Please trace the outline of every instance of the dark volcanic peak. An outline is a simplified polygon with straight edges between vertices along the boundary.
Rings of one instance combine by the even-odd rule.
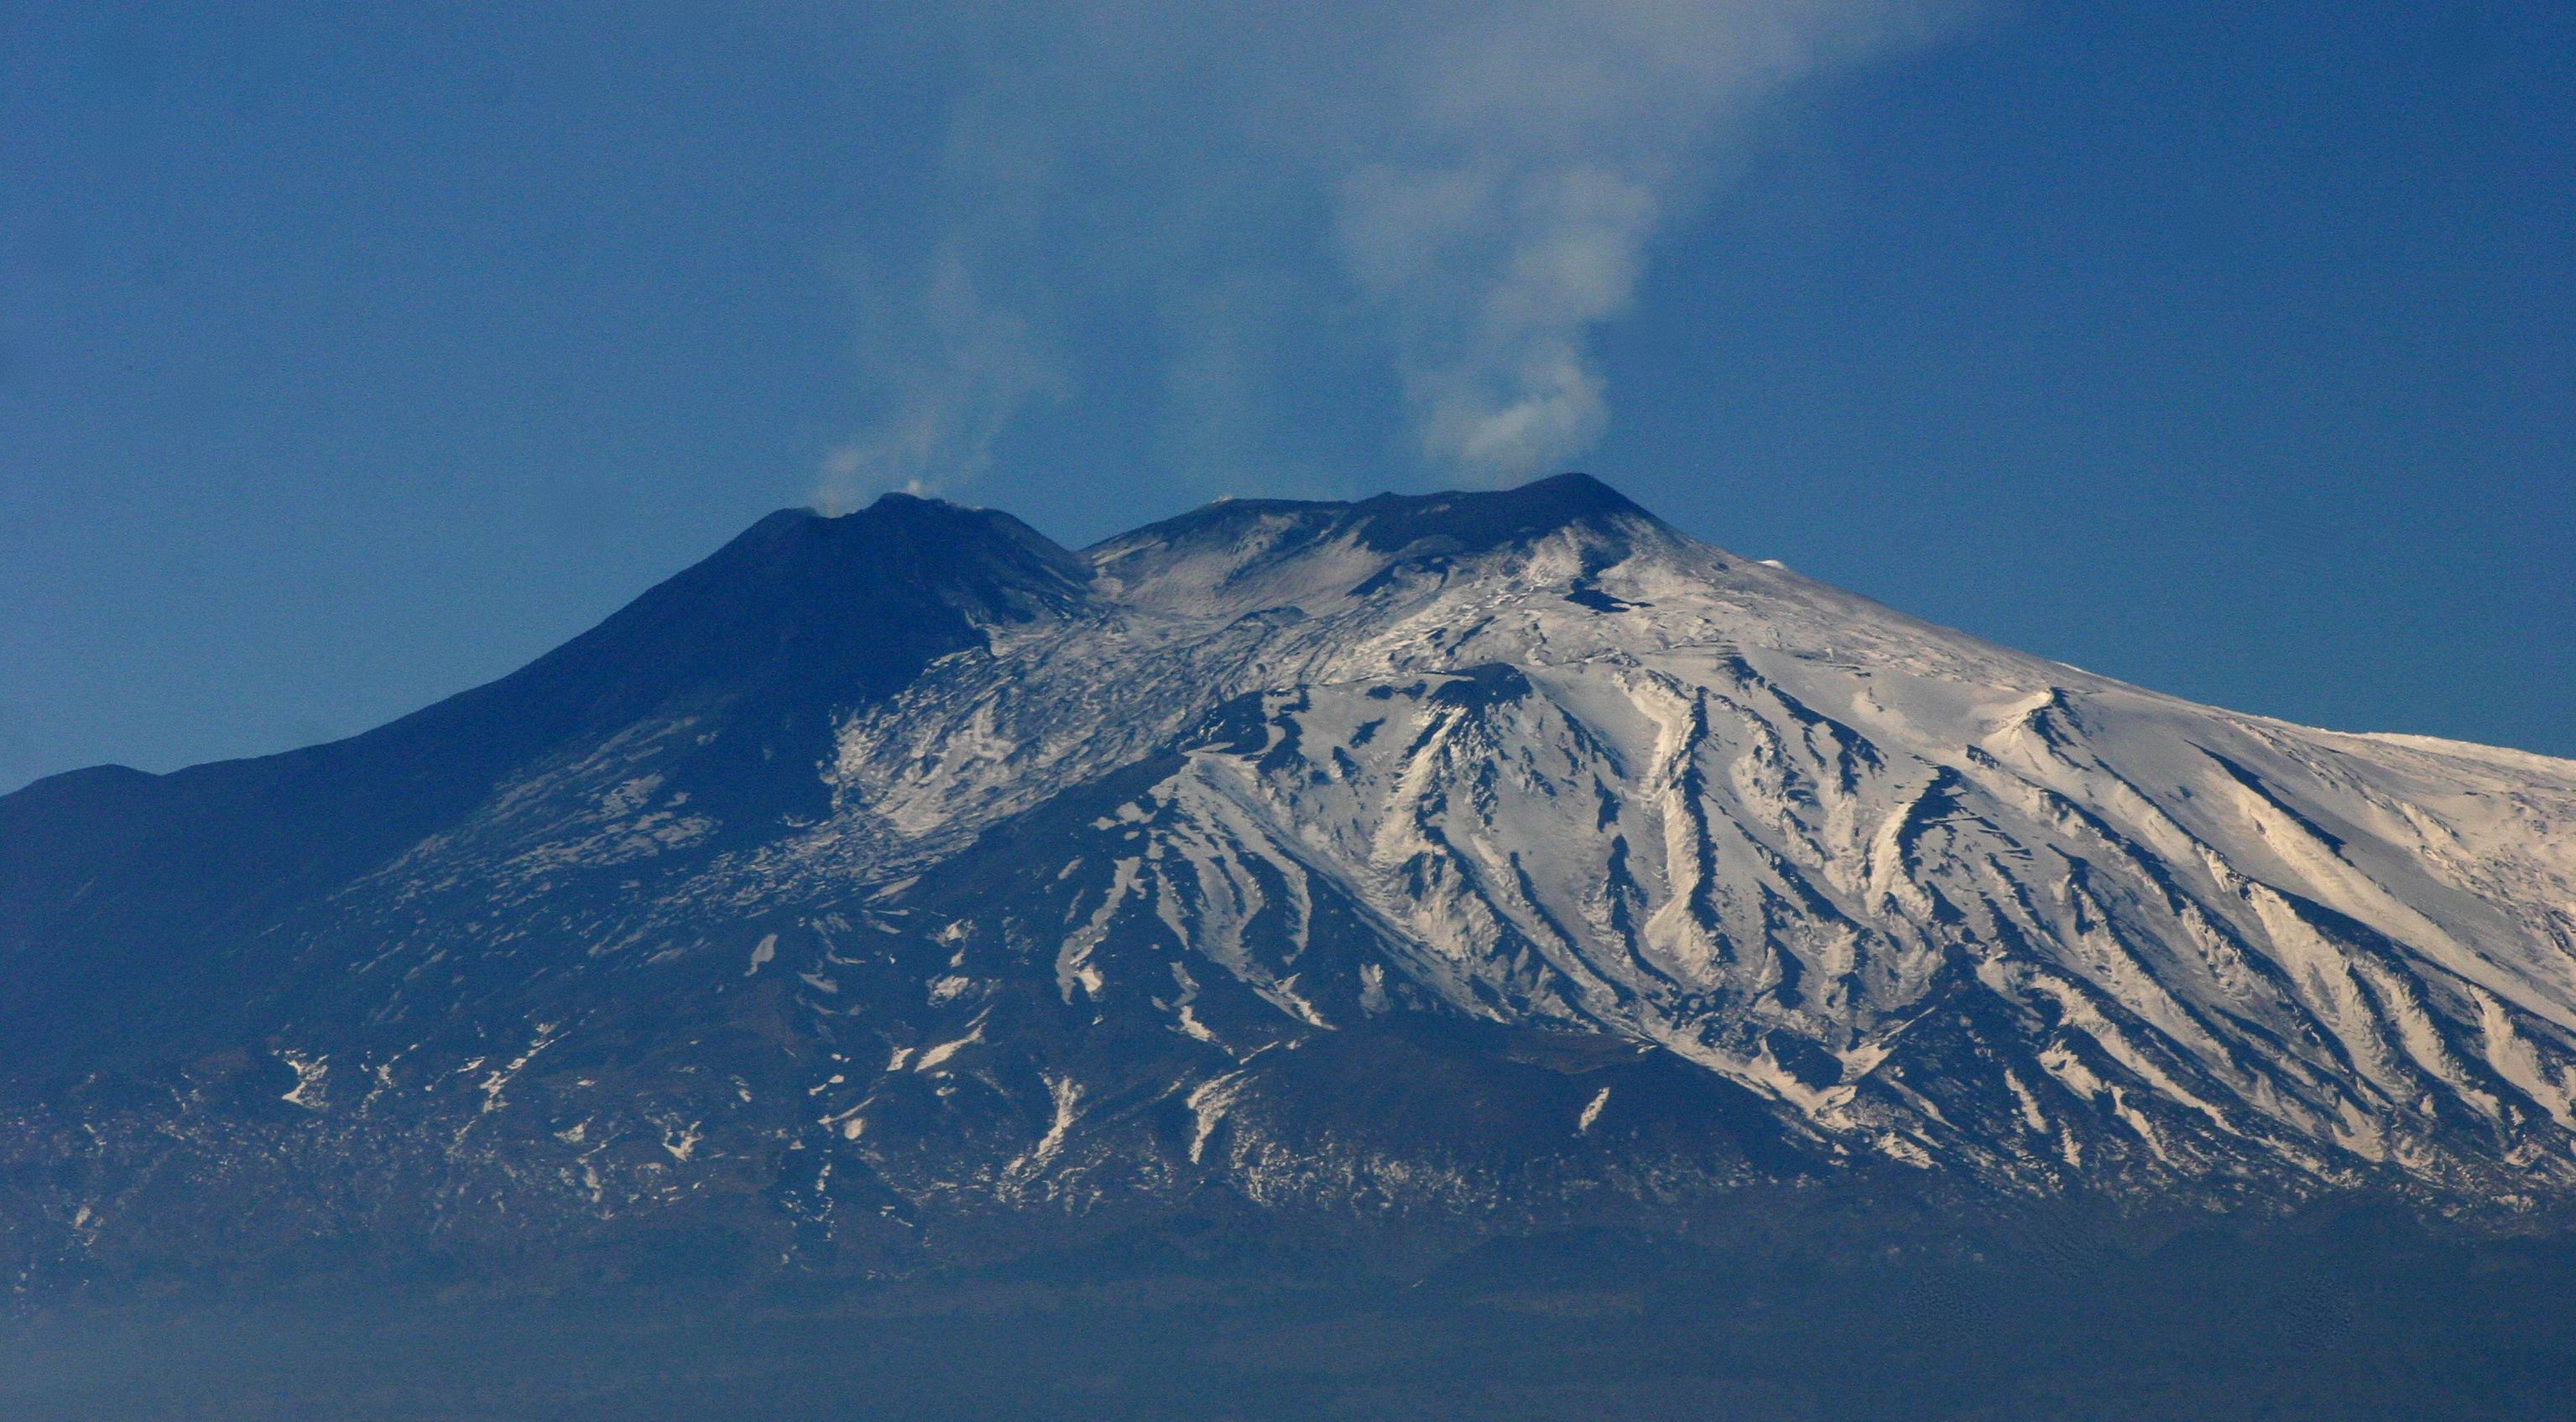
[[[725,704],[791,708],[818,722],[830,707],[868,700],[903,683],[926,662],[983,639],[986,628],[1058,614],[1079,604],[1089,572],[1080,560],[1007,514],[891,495],[865,509],[836,519],[803,509],[781,510],[761,520],[714,554],[658,585],[590,631],[508,677],[386,728],[379,736],[427,719],[450,736],[487,723],[527,754],[543,750],[567,735],[612,733],[647,715],[700,713]]]
[[[1580,523],[1611,527],[1632,520],[1663,526],[1652,514],[1593,476],[1573,471],[1504,490],[1454,491],[1417,495],[1385,493],[1354,502],[1230,497],[1105,540],[1088,550],[1095,555],[1159,542],[1176,546],[1220,542],[1259,522],[1284,522],[1301,528],[1308,541],[1323,541],[1348,532],[1373,551],[1394,553],[1430,539],[1460,550],[1476,550],[1532,540]]]
[[[1203,593],[1252,585],[1290,602],[1300,599],[1288,589],[1303,584],[1306,593],[1376,585],[1394,568],[1440,569],[1458,561],[1526,553],[1552,540],[1573,539],[1583,570],[1607,566],[1651,545],[1668,550],[1686,541],[1661,520],[1592,476],[1570,472],[1507,490],[1379,495],[1355,502],[1227,499],[1099,543],[1085,551],[1094,566],[1129,594],[1170,597],[1187,588]]]
[[[774,523],[796,528],[804,545],[831,557],[850,557],[884,562],[917,572],[934,571],[943,578],[980,571],[1031,592],[1077,590],[1089,577],[1081,558],[1006,512],[901,492],[887,492],[867,506],[835,516],[810,509],[784,509],[755,525],[752,533]]]
[[[1634,520],[1660,525],[1660,520],[1598,479],[1584,473],[1565,473],[1506,490],[1444,493],[1414,496],[1383,494],[1350,506],[1350,520],[1366,547],[1394,553],[1428,540],[1439,540],[1469,552],[1530,541],[1577,525],[1609,530]]]

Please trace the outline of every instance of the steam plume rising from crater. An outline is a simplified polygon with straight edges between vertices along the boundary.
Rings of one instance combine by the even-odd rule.
[[[1240,354],[1327,348],[1341,388],[1392,387],[1418,477],[1493,484],[1564,466],[1602,436],[1611,405],[1592,337],[1635,304],[1656,236],[1709,196],[1767,103],[1802,81],[1929,34],[1942,16],[1921,0],[1476,0],[1383,14],[1346,4],[1302,9],[1289,18],[1162,3],[1054,5],[970,42],[984,78],[958,98],[918,280],[924,299],[877,308],[860,344],[878,406],[867,429],[835,451],[825,481],[836,504],[872,489],[971,481],[1007,424],[1034,403],[1160,363],[1164,421],[1181,431],[1234,431],[1232,445],[1168,439],[1177,459],[1258,468],[1258,431],[1342,416],[1274,407],[1316,397]],[[1123,321],[1142,327],[1105,340],[1089,327]],[[1060,370],[1038,351],[1083,351]]]

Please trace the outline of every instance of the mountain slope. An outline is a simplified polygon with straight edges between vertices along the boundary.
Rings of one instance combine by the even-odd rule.
[[[1070,554],[1004,517],[900,498],[840,520],[781,514],[526,672],[349,743],[163,777],[86,771],[0,801],[0,959],[19,1041],[4,1221],[27,1269],[179,1250],[199,1213],[256,1196],[272,1224],[250,1254],[318,1234],[595,1239],[690,1220],[798,1252],[977,1249],[1038,1217],[1148,1215],[1215,1192],[1260,1206],[1550,1219],[1658,1213],[1755,1183],[1882,1175],[1983,1190],[2276,1201],[2359,1187],[2486,1205],[2563,1197],[2576,1177],[2576,764],[2416,738],[2338,735],[2193,705],[2006,650],[1688,539],[1594,480],[1569,475],[1505,493],[1224,503]],[[232,1181],[213,1202],[168,1199],[172,1180]]]
[[[799,511],[777,513],[587,633],[512,675],[352,739],[260,759],[213,764],[156,777],[112,766],[55,777],[0,800],[0,968],[12,990],[0,999],[0,1031],[26,1048],[21,1060],[65,1065],[107,1012],[131,1032],[134,1012],[174,999],[155,1025],[185,1032],[199,1014],[265,985],[272,960],[223,981],[196,978],[212,959],[269,930],[271,916],[330,891],[458,823],[543,765],[598,766],[603,746],[624,770],[665,780],[700,808],[660,831],[666,841],[723,820],[763,821],[829,804],[811,769],[828,750],[831,714],[899,687],[931,660],[982,640],[982,625],[1026,619],[1079,596],[1081,565],[1007,516],[893,497],[860,515],[836,521]]]

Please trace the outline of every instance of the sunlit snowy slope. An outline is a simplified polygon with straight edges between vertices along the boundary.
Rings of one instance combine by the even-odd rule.
[[[2576,763],[2422,738],[2336,734],[2186,703],[2001,648],[1691,540],[1584,476],[1506,492],[1327,503],[1231,501],[1070,554],[1001,515],[896,496],[844,519],[784,513],[528,671],[352,742],[165,777],[83,771],[0,800],[0,1023],[14,1038],[0,1211],[22,1264],[169,1247],[213,1212],[185,1184],[209,1179],[267,1205],[275,1239],[418,1228],[470,1237],[611,1234],[640,1220],[718,1219],[783,1251],[929,1239],[967,1220],[1107,1215],[1215,1193],[1259,1204],[1573,1217],[1674,1207],[1742,1184],[1873,1172],[1977,1188],[2281,1200],[2354,1187],[2511,1205],[2576,1187]]]

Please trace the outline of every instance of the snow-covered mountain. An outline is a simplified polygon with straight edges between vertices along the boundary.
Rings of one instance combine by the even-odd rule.
[[[526,671],[346,743],[166,775],[81,771],[0,799],[1,1223],[21,1271],[209,1246],[265,1257],[318,1237],[561,1240],[710,1224],[779,1254],[911,1248],[1043,1220],[1136,1218],[1196,1201],[1483,1220],[1636,1217],[1768,1182],[1918,1179],[1958,1190],[2278,1201],[2357,1189],[2508,1206],[2576,1194],[2576,763],[2425,738],[2337,734],[2191,704],[1998,647],[1692,540],[1582,475],[1500,493],[1218,504],[1072,554],[1003,515],[897,496],[842,519],[784,512]]]

